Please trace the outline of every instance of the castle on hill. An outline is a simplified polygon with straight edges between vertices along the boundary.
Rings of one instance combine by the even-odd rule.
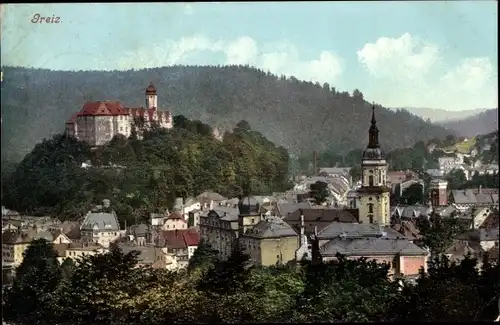
[[[154,124],[162,128],[171,129],[173,126],[173,119],[170,111],[158,109],[158,101],[157,90],[151,82],[145,91],[146,107],[134,108],[123,107],[119,101],[101,101],[87,102],[79,112],[75,114],[66,122],[65,131],[68,136],[72,136],[91,145],[96,146],[103,145],[108,142],[116,135],[121,134],[126,137],[130,136],[134,125],[141,123],[146,129],[150,127]]]

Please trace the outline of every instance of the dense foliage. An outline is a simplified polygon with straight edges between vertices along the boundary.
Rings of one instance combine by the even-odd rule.
[[[252,126],[272,141],[298,154],[313,148],[320,151],[331,149],[341,152],[365,147],[365,138],[359,136],[367,131],[370,121],[370,105],[359,90],[354,90],[351,95],[345,91],[339,91],[330,85],[301,81],[293,77],[277,76],[246,66],[172,66],[168,67],[130,71],[92,71],[80,72],[3,67],[4,77],[2,84],[2,159],[21,160],[40,140],[61,132],[64,127],[64,121],[77,111],[89,100],[118,100],[131,107],[144,105],[143,92],[149,81],[153,81],[158,90],[160,107],[170,109],[175,115],[182,114],[191,119],[200,119],[206,123],[228,129],[243,119],[249,121]],[[377,113],[383,148],[390,149],[408,147],[417,141],[444,137],[448,132],[443,127],[429,123],[405,110],[392,111],[378,106]]]
[[[58,135],[37,145],[33,151],[25,157],[12,174],[3,179],[3,205],[20,212],[56,215],[63,219],[83,216],[93,204],[100,204],[103,199],[109,199],[118,216],[133,221],[135,216],[146,217],[152,212],[164,211],[167,207],[171,208],[176,197],[188,197],[198,195],[204,191],[212,190],[228,197],[233,197],[243,194],[243,190],[252,190],[259,194],[288,189],[288,154],[285,148],[276,146],[257,132],[251,130],[247,122],[242,121],[220,141],[211,136],[211,127],[198,121],[191,121],[182,116],[175,116],[174,121],[176,128],[169,130],[155,128],[145,132],[143,141],[131,136],[130,140],[118,135],[106,146],[93,149],[76,139]],[[81,169],[81,164],[88,160],[93,167]]]
[[[329,263],[261,267],[248,265],[249,257],[237,246],[227,261],[218,261],[210,251],[198,254],[205,257],[202,262],[192,266],[189,271],[170,272],[164,269],[136,268],[137,256],[135,252],[124,254],[117,249],[103,255],[83,256],[67,276],[53,267],[57,262],[55,253],[48,243],[37,241],[29,249],[11,288],[4,292],[4,320],[13,324],[124,324],[243,323],[354,322],[417,321],[491,321],[498,316],[497,301],[499,292],[498,267],[485,259],[481,268],[475,268],[475,260],[467,258],[459,265],[439,256],[430,263],[428,274],[422,274],[415,285],[392,280],[388,277],[389,265],[366,260],[350,260],[338,255],[338,261]],[[32,292],[35,287],[37,296],[24,295]],[[30,273],[22,272],[29,269]]]

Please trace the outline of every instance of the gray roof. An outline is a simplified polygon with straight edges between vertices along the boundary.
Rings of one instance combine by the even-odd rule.
[[[470,190],[452,190],[453,199],[455,203],[460,204],[472,204],[477,203],[476,197],[472,191]]]
[[[130,228],[130,233],[136,237],[144,237],[148,232],[149,228],[147,225],[143,224],[138,224],[140,225],[132,225]]]
[[[319,169],[319,173],[323,173],[323,172],[331,175],[336,174],[349,174],[351,167],[335,167],[331,168],[321,168]]]
[[[287,215],[292,213],[300,209],[307,209],[311,208],[311,204],[310,202],[292,203],[286,202],[288,203],[278,203],[277,206],[277,211],[279,211],[279,215],[282,217],[286,217]]]
[[[90,212],[86,215],[84,220],[80,228],[82,230],[86,230],[90,231],[93,230],[95,225],[97,226],[100,231],[119,231],[120,229],[118,221],[114,210],[112,213],[94,212]]]
[[[497,228],[493,229],[481,229],[479,235],[480,241],[499,241],[499,229]]]
[[[393,229],[389,227],[381,227],[376,224],[343,223],[341,222],[333,222],[318,233],[318,239],[331,239],[341,237],[347,238],[372,237],[380,237],[384,234],[389,238],[405,238],[402,234]]]
[[[321,247],[321,256],[334,256],[338,253],[345,255],[356,256],[390,255],[400,254],[403,255],[426,255],[427,253],[424,249],[420,248],[406,239],[374,238],[350,239],[344,239],[338,238],[330,241]]]
[[[200,201],[206,200],[217,201],[224,201],[228,199],[224,197],[218,193],[209,191],[205,191],[196,197],[197,200]]]
[[[407,206],[397,206],[395,207],[393,212],[398,214],[400,218],[405,218],[409,219],[415,217],[423,216],[427,216],[432,212],[432,208],[424,205],[416,204],[417,205]]]
[[[245,234],[247,236],[260,238],[264,239],[265,238],[294,237],[298,234],[287,224],[279,218],[270,216],[256,224],[253,228],[248,230]]]
[[[133,251],[139,251],[138,260],[139,264],[152,264],[156,261],[155,250],[154,246],[138,246],[133,244],[127,243],[123,243],[118,245],[118,246],[122,251],[125,255],[126,254]]]
[[[457,210],[453,205],[450,205],[439,211],[438,210],[438,214],[442,217],[448,217],[452,215],[453,213],[458,212],[458,208]]]

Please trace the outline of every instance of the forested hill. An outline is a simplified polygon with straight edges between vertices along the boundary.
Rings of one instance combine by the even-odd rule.
[[[366,146],[370,117],[370,105],[359,91],[354,91],[352,96],[345,92],[337,92],[332,85],[298,81],[294,78],[279,77],[247,66],[176,66],[135,71],[113,72],[94,71],[90,72],[69,72],[8,67],[3,67],[2,98],[2,160],[19,160],[34,147],[37,142],[63,130],[65,120],[81,108],[86,100],[119,100],[127,106],[144,105],[144,90],[150,82],[154,82],[158,90],[160,107],[170,109],[174,115],[182,114],[188,118],[198,119],[213,126],[221,126],[229,129],[240,120],[247,120],[253,128],[278,145],[282,145],[292,152],[299,153],[328,149],[342,152]],[[440,126],[432,125],[405,111],[393,111],[381,108],[377,110],[382,146],[387,150],[410,146],[419,140],[445,137],[449,132]]]

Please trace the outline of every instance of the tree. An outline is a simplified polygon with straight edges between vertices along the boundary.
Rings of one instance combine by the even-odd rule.
[[[217,256],[218,252],[211,247],[206,241],[202,239],[199,244],[197,248],[190,259],[188,265],[188,271],[191,271],[201,267],[210,267],[217,263]]]
[[[328,188],[328,184],[324,182],[320,181],[317,181],[317,182],[310,185],[310,188],[309,195],[315,200],[316,204],[320,205],[321,204],[325,202],[327,198],[330,194]]]
[[[401,204],[414,205],[418,203],[420,204],[424,204],[424,196],[423,189],[424,191],[423,185],[419,183],[416,183],[411,185],[403,191],[402,195],[399,201],[400,201]]]
[[[234,247],[230,256],[226,261],[220,261],[213,267],[209,269],[206,275],[200,284],[200,288],[203,290],[220,294],[231,293],[238,292],[246,288],[246,280],[248,279],[249,271],[249,263],[250,258],[248,254],[244,253],[244,249],[238,242]]]
[[[57,254],[53,248],[52,244],[43,239],[37,239],[32,241],[23,255],[23,261],[16,270],[16,275],[12,287],[6,291],[5,302],[3,307],[4,319],[9,322],[30,323],[35,323],[40,320],[44,320],[49,323],[53,320],[53,314],[55,307],[53,293],[59,285],[61,278],[61,272],[57,258]]]
[[[449,184],[450,188],[455,189],[463,188],[462,187],[467,181],[464,171],[460,169],[455,169],[450,172],[445,177]]]
[[[454,238],[465,230],[465,226],[457,218],[451,217],[443,218],[436,214],[432,214],[429,219],[421,218],[418,221],[417,225],[423,238],[419,240],[419,244],[429,248],[432,256],[436,256],[443,253],[452,245]]]

